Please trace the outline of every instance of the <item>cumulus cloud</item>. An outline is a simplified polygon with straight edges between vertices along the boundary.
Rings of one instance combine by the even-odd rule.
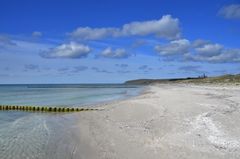
[[[142,65],[138,67],[139,70],[143,70],[145,72],[151,71],[153,69],[147,65]]]
[[[9,47],[14,46],[16,46],[16,43],[15,43],[9,38],[5,36],[1,36],[0,34],[0,49]]]
[[[125,70],[120,70],[118,71],[117,72],[117,73],[124,74],[131,73],[131,71]]]
[[[89,46],[73,42],[68,43],[70,44],[63,44],[54,48],[50,49],[47,51],[41,52],[40,55],[41,56],[44,58],[80,58],[87,57],[91,50]]]
[[[188,53],[190,46],[190,42],[186,39],[181,39],[179,40],[175,40],[170,42],[169,44],[159,45],[156,46],[155,49],[160,55],[169,56],[179,54],[183,54]]]
[[[206,40],[200,39],[196,39],[198,40],[193,41],[191,45],[193,46],[191,47],[198,48],[196,47],[201,47],[206,44],[210,44],[211,42]]]
[[[187,54],[185,57],[186,60],[195,61],[207,62],[216,63],[239,63],[240,61],[240,49],[223,49],[223,50],[212,56],[202,56],[202,55],[197,53],[195,54]]]
[[[224,46],[217,43],[212,43],[209,41],[200,40],[202,42],[200,43],[199,44],[199,40],[197,41],[193,42],[192,54],[186,54],[185,57],[187,60],[198,61],[206,62],[219,63],[227,63],[236,62],[240,62],[240,49],[233,49],[225,48]],[[198,45],[195,44],[198,43]]]
[[[232,4],[230,5],[224,6],[224,7],[220,9],[219,14],[220,15],[227,19],[240,19],[240,4]]]
[[[218,44],[205,44],[200,47],[196,47],[195,49],[201,56],[205,56],[209,57],[219,55],[219,54],[224,48],[222,45]]]
[[[213,43],[209,41],[203,40],[197,40],[193,42],[191,42],[185,39],[179,39],[181,40],[176,40],[172,41],[168,44],[162,45],[157,45],[155,48],[159,55],[163,56],[166,60],[175,60],[176,58],[180,58],[181,60],[194,61],[208,62],[215,63],[223,63],[240,62],[240,49],[233,49],[225,48],[224,46],[217,43]]]
[[[142,65],[141,67],[140,65],[138,69],[143,70],[145,70],[149,67],[146,65]]]
[[[130,73],[132,71],[130,71],[126,69],[130,66],[127,64],[116,64],[114,65],[120,69],[121,70],[117,70],[116,72],[122,74]]]
[[[126,50],[121,48],[117,49],[115,49],[115,50],[110,47],[109,47],[105,49],[101,52],[100,56],[102,57],[109,58],[117,58],[115,59],[119,58],[118,59],[122,58],[126,58],[130,56],[130,55]]]
[[[105,38],[103,37],[114,36],[112,37],[118,36],[118,35],[120,32],[121,31],[117,28],[96,28],[84,27],[80,27],[78,28],[74,31],[71,33],[70,34],[72,37],[77,38],[83,39],[86,40],[95,40]]]
[[[103,69],[101,69],[96,67],[92,67],[91,69],[99,73],[113,73],[113,72]]]
[[[35,30],[32,34],[33,37],[41,37],[42,36],[42,32],[36,31]]]
[[[73,38],[74,38],[86,40],[95,40],[104,38],[109,37],[116,37],[137,36],[142,36],[153,35],[161,38],[174,39],[175,39],[180,37],[180,33],[179,20],[176,18],[174,18],[170,15],[165,15],[161,18],[157,20],[144,21],[140,21],[142,22],[137,21],[126,24],[125,24],[120,28],[109,27],[105,28],[100,28],[80,27],[78,28],[69,35]]]
[[[157,36],[160,37],[172,39],[175,38],[179,38],[180,34],[179,36],[180,29],[179,28],[179,23],[178,19],[175,19],[170,16],[172,15],[166,15],[161,18],[162,19],[156,20],[147,21],[141,22],[134,22],[127,24],[124,25],[122,29],[122,34],[125,35],[142,35],[140,36],[150,35],[152,34]]]
[[[58,72],[63,73],[76,73],[87,70],[89,68],[86,66],[79,65],[81,66],[69,67],[64,67],[57,69]]]

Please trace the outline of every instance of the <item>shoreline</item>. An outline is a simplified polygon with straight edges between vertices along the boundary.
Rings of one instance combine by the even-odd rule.
[[[117,103],[125,101],[130,100],[133,98],[138,97],[142,95],[146,94],[149,89],[149,86],[138,86],[141,88],[138,88],[143,90],[139,90],[139,92],[137,94],[128,96],[124,96],[120,98],[116,99],[114,99],[106,101],[99,102],[92,104],[86,104],[79,107],[83,108],[81,107],[85,108],[83,107],[90,108],[96,108],[100,110],[101,110],[106,106],[112,105]]]
[[[146,87],[139,95],[126,99],[109,102],[102,105],[96,105],[96,108],[102,108],[101,112],[86,112],[77,114],[78,122],[78,131],[76,135],[80,143],[79,147],[74,153],[75,158],[164,158],[236,158],[240,157],[240,128],[240,119],[236,118],[240,114],[238,110],[239,104],[240,87],[235,85],[231,86],[227,85],[221,86],[216,85],[174,84],[155,84]],[[231,124],[225,122],[231,120]]]

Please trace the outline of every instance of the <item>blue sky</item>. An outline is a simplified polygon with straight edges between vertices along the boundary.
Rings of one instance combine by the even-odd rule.
[[[119,1],[105,0],[100,1],[94,0],[83,1],[71,0],[0,0],[0,7],[0,83],[117,83],[132,79],[143,78],[170,78],[196,76],[206,73],[209,77],[228,73],[233,74],[240,73],[240,0],[204,0],[200,1],[186,0],[182,1],[176,0],[145,0],[131,1],[123,0]]]

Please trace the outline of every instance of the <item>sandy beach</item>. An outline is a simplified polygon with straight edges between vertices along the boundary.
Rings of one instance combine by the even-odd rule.
[[[155,159],[187,159],[185,158],[193,159],[214,158],[219,159],[240,158],[240,115],[239,111],[240,95],[240,86],[195,85],[189,84],[158,84],[160,85],[149,86],[143,94],[126,100],[113,102],[99,107],[104,110],[99,111],[79,113],[79,122],[77,136],[80,143],[72,153],[73,158],[77,158],[126,159],[144,159],[148,158]]]

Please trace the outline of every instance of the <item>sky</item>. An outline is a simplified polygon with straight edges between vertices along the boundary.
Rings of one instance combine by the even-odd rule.
[[[216,76],[226,74],[240,74],[240,0],[160,0],[83,0],[0,0],[0,84],[53,83],[121,83],[127,80],[143,78],[169,78],[196,77],[205,73],[208,76]]]

